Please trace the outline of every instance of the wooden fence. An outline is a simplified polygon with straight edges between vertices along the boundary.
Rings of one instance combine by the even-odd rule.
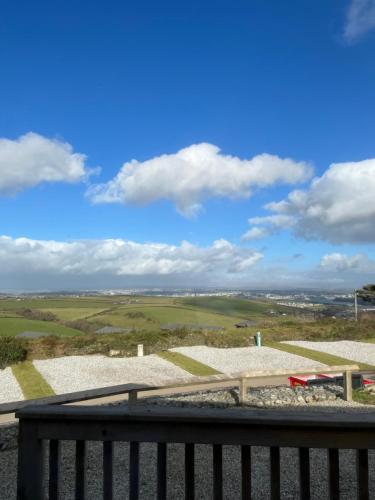
[[[251,463],[254,458],[252,446],[270,447],[270,490],[272,500],[281,499],[280,448],[287,447],[297,448],[299,455],[299,491],[301,500],[309,500],[311,495],[310,456],[309,449],[314,448],[327,448],[328,485],[327,498],[335,500],[340,498],[339,449],[356,449],[357,464],[355,480],[359,500],[369,500],[369,470],[368,449],[375,449],[375,417],[374,413],[324,414],[311,412],[270,410],[247,410],[241,413],[237,410],[203,409],[149,408],[136,405],[128,408],[112,407],[39,406],[22,409],[17,413],[20,423],[18,475],[18,500],[37,500],[45,498],[45,490],[51,500],[59,499],[59,487],[61,483],[60,452],[60,442],[66,440],[75,440],[75,499],[88,499],[85,479],[86,467],[86,441],[101,441],[103,448],[103,499],[109,500],[113,499],[113,442],[129,442],[129,500],[140,499],[139,477],[141,464],[139,451],[140,443],[157,443],[157,463],[155,476],[157,499],[162,500],[167,498],[169,476],[167,467],[168,443],[184,443],[184,474],[179,478],[185,489],[185,499],[195,499],[195,444],[212,445],[213,499],[218,500],[223,499],[223,445],[240,445],[241,459],[238,472],[238,480],[241,485],[241,496],[243,500],[252,498],[252,484]],[[49,443],[49,465],[47,474],[45,464],[45,440]]]

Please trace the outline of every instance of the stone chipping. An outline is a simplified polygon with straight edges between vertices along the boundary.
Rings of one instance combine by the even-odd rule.
[[[149,384],[154,386],[166,384],[170,381],[177,379],[187,380],[193,376],[184,370],[165,360],[156,355],[151,355],[143,357],[119,358],[112,358],[101,355],[92,355],[90,356],[71,356],[42,360],[34,360],[34,365],[57,394],[129,383]]]
[[[251,370],[272,370],[281,369],[290,370],[302,368],[323,367],[327,365],[303,357],[268,347],[222,348],[209,347],[204,346],[180,347],[171,349],[171,351],[179,352],[213,368],[223,373],[228,374]]]
[[[14,401],[23,400],[24,398],[23,394],[19,385],[10,367],[0,370],[0,404],[9,402]]]
[[[285,341],[284,343],[314,350],[342,357],[356,362],[369,364],[375,366],[375,344],[355,341],[342,340],[340,341],[327,342],[305,341]]]

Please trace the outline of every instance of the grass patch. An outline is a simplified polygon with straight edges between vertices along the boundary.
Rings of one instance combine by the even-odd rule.
[[[32,399],[46,397],[54,395],[55,393],[52,388],[29,360],[12,366],[12,371],[20,386],[25,399]]]
[[[375,396],[374,394],[362,389],[357,389],[353,391],[353,400],[359,403],[367,405],[375,405]]]
[[[159,357],[160,357],[172,363],[188,372],[193,375],[197,376],[201,376],[216,375],[222,373],[214,369],[209,366],[199,362],[189,357],[177,352],[164,351],[158,353]]]
[[[60,336],[74,336],[83,334],[79,331],[60,324],[48,321],[41,321],[22,318],[8,318],[0,317],[0,336],[14,336],[25,331],[30,331],[48,333]]]
[[[266,342],[266,346],[297,355],[325,364],[329,366],[342,365],[349,365],[354,364],[358,365],[360,370],[375,370],[375,366],[364,363],[360,363],[355,361],[337,356],[322,352],[309,349],[303,347],[280,343],[274,342]]]

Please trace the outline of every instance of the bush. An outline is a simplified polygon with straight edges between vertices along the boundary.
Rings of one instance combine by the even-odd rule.
[[[48,311],[44,311],[38,310],[37,309],[33,310],[26,308],[27,309],[22,309],[18,310],[18,314],[23,317],[31,320],[46,321],[52,322],[58,320],[57,316],[52,313]]]
[[[16,339],[13,337],[0,337],[0,369],[3,369],[8,366],[15,363],[25,360],[27,355],[27,350],[23,341]]]

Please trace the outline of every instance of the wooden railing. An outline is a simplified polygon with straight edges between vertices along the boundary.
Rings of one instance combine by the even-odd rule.
[[[109,407],[39,406],[22,409],[16,414],[20,421],[18,479],[18,500],[37,500],[45,498],[45,490],[51,500],[58,498],[62,478],[60,463],[60,442],[67,440],[75,440],[75,499],[88,498],[85,479],[86,465],[86,441],[99,441],[103,443],[103,499],[108,500],[113,499],[113,442],[129,442],[129,490],[127,496],[132,500],[140,498],[139,478],[142,465],[140,458],[140,443],[157,443],[157,460],[155,476],[157,499],[166,499],[171,478],[168,473],[167,460],[169,443],[184,443],[184,473],[177,480],[184,484],[186,499],[194,499],[196,490],[195,465],[195,444],[212,445],[212,491],[215,500],[223,499],[225,476],[223,465],[223,445],[239,445],[242,453],[237,477],[241,487],[240,499],[252,499],[252,461],[256,459],[256,454],[251,451],[253,446],[269,447],[270,492],[272,500],[282,498],[281,482],[280,449],[285,447],[298,448],[299,466],[295,473],[299,474],[299,494],[301,499],[309,500],[311,491],[310,468],[310,448],[327,448],[328,486],[326,499],[340,499],[339,449],[356,449],[357,467],[353,469],[353,479],[357,486],[358,499],[369,500],[369,472],[368,449],[375,449],[375,417],[374,413],[332,414],[319,414],[312,412],[269,410],[197,409],[149,408],[136,405],[132,407]],[[44,463],[46,456],[44,441],[49,442],[49,461],[48,474]]]
[[[221,374],[199,377],[180,378],[161,386],[156,386],[144,384],[138,384],[130,383],[57,395],[38,399],[22,401],[18,401],[0,404],[0,414],[9,414],[28,406],[33,405],[57,405],[66,404],[128,394],[131,401],[137,401],[139,393],[146,393],[152,391],[176,389],[176,392],[186,387],[199,389],[199,386],[210,386],[213,388],[220,387],[221,384],[230,382],[239,386],[239,396],[241,402],[245,402],[248,397],[248,391],[252,381],[263,379],[296,375],[326,373],[344,373],[344,399],[348,401],[352,400],[352,384],[351,380],[352,374],[360,369],[357,365],[337,365],[339,366],[316,367],[291,370],[280,369],[274,370],[253,370],[230,374]]]

